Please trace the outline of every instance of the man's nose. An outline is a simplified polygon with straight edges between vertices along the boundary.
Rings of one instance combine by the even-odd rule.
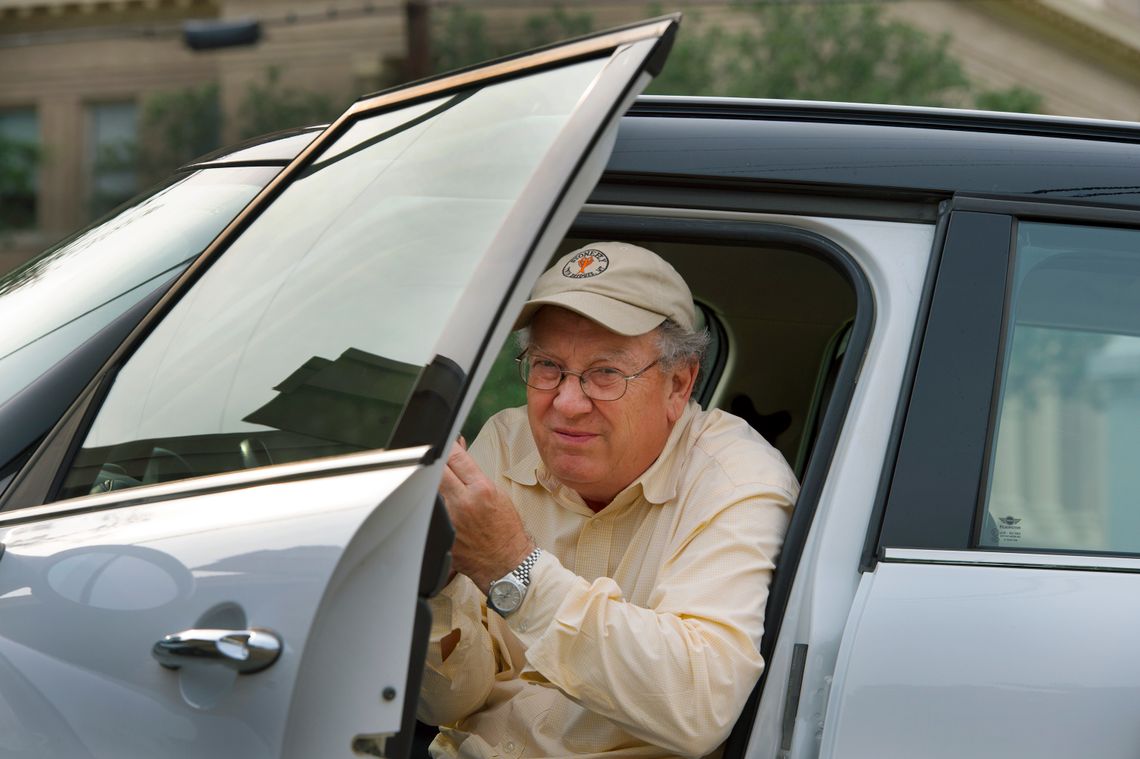
[[[572,375],[566,375],[557,389],[553,404],[562,415],[578,415],[588,413],[593,407],[593,401],[584,393],[579,377]]]

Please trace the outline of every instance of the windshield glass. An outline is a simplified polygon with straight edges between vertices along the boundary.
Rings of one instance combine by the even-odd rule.
[[[137,201],[119,209],[0,279],[0,406],[126,310],[185,268],[278,171],[279,167],[212,168],[176,178]]]
[[[63,497],[368,449],[430,442],[435,432],[433,411],[461,385],[471,368],[436,352],[437,343],[509,214],[608,59],[600,57],[358,118],[330,142],[176,305],[123,366],[93,424],[63,488]],[[514,270],[500,271],[500,282],[510,282]],[[470,292],[469,298],[498,296]]]

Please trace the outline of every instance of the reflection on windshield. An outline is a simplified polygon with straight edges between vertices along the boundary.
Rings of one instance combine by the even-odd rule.
[[[220,231],[279,170],[272,167],[208,169],[175,180],[136,203],[118,211],[0,279],[0,389],[0,405],[82,343],[190,263]]]
[[[364,114],[315,154],[314,161],[245,230],[158,325],[119,372],[68,473],[60,497],[341,454],[365,448],[404,447],[437,442],[452,418],[470,367],[439,353],[440,338],[465,297],[497,297],[469,291],[472,280],[543,161],[608,60],[602,56],[395,109]],[[502,271],[502,283],[510,283],[515,271]]]
[[[386,447],[405,401],[410,394],[422,367],[394,360],[349,347],[334,361],[318,357],[311,358],[276,387],[277,395],[261,407],[244,417],[243,421],[323,439],[349,443],[362,449]]]

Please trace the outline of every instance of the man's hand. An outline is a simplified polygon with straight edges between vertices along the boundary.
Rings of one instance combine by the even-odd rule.
[[[534,548],[510,499],[489,480],[466,450],[462,438],[452,448],[439,489],[456,534],[452,552],[454,569],[468,576],[484,593],[489,590],[490,584],[518,566]]]

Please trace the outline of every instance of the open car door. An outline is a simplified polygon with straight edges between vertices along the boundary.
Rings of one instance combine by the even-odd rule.
[[[446,575],[450,531],[435,499],[445,453],[517,310],[603,168],[622,112],[662,65],[679,20],[668,16],[360,99],[308,147],[217,239],[131,334],[17,475],[0,505],[0,752],[11,756],[126,757],[327,757],[406,755],[429,621],[421,599]]]

